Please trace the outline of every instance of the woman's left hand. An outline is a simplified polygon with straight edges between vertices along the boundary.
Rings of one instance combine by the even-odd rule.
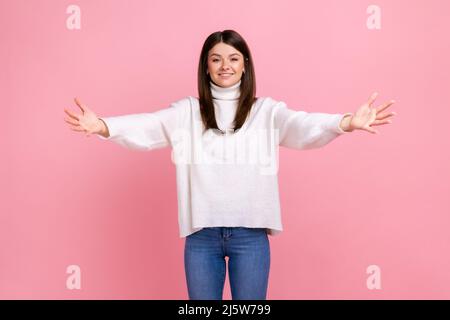
[[[393,123],[388,118],[397,114],[394,112],[381,112],[385,110],[396,101],[392,100],[377,107],[373,107],[371,106],[375,100],[379,93],[374,92],[367,102],[362,105],[353,115],[350,122],[349,127],[349,132],[355,129],[364,130],[374,134],[379,133],[370,126],[375,126]]]

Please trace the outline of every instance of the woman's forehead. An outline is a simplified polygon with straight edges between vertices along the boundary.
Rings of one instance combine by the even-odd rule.
[[[216,55],[220,56],[225,55],[223,56],[240,55],[242,54],[236,49],[234,47],[224,43],[219,43],[214,46],[214,47],[210,49],[209,54],[210,52],[210,56],[212,55]]]

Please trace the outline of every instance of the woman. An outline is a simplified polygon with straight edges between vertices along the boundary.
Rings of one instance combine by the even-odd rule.
[[[376,93],[354,113],[339,114],[311,113],[289,109],[284,102],[267,97],[256,97],[255,73],[251,53],[244,39],[233,30],[212,33],[206,40],[201,51],[198,69],[198,98],[189,96],[172,103],[169,107],[155,112],[98,118],[92,110],[75,99],[83,114],[77,114],[65,109],[69,117],[66,121],[73,130],[97,135],[101,139],[110,140],[129,148],[147,150],[170,146],[177,174],[178,209],[180,237],[186,237],[184,260],[189,299],[222,299],[227,257],[232,299],[266,299],[270,262],[270,251],[268,235],[276,235],[282,231],[277,177],[278,159],[278,145],[298,149],[320,148],[341,135],[356,129],[377,133],[372,127],[392,122],[388,119],[396,113],[385,111],[394,101],[390,101],[376,108],[371,107],[376,97]]]

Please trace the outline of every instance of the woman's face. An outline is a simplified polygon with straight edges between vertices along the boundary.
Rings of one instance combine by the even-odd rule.
[[[244,57],[241,52],[240,52],[230,45],[220,42],[208,51],[208,72],[210,75],[212,81],[217,85],[223,87],[229,87],[239,82],[244,70]]]

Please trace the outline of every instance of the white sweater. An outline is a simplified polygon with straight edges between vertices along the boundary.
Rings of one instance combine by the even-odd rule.
[[[309,149],[322,147],[345,132],[339,126],[341,120],[346,114],[310,113],[289,109],[284,102],[275,100],[269,97],[259,97],[252,107],[251,112],[241,129],[236,132],[230,131],[236,110],[240,91],[240,82],[228,88],[219,87],[210,81],[217,123],[223,134],[216,130],[206,130],[202,136],[203,128],[198,99],[190,96],[172,103],[169,107],[152,112],[100,118],[106,123],[110,134],[108,138],[97,135],[101,139],[110,140],[130,149],[149,150],[170,146],[172,150],[172,162],[176,165],[179,233],[181,238],[207,227],[219,226],[230,227],[234,226],[266,228],[268,234],[273,236],[278,234],[283,230],[281,216],[278,186],[278,145],[298,149]]]

